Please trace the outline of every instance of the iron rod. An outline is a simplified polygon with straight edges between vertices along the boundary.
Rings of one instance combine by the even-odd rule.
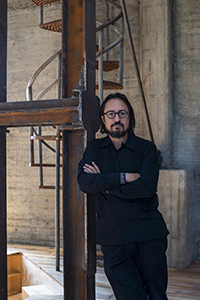
[[[40,6],[39,15],[39,24],[43,24],[43,6]]]
[[[123,85],[123,63],[124,47],[124,38],[123,38],[120,44],[120,54],[119,69],[119,82],[122,87]],[[124,37],[124,17],[122,17],[121,22],[121,33]]]
[[[106,48],[109,44],[109,26],[106,27],[105,42],[105,43]],[[110,21],[109,20],[109,5],[110,4],[106,3],[106,22]],[[109,58],[109,52],[106,52],[106,59],[108,62]]]
[[[38,140],[38,160],[39,164],[42,164],[42,144],[41,140]],[[41,165],[39,168],[39,185],[42,186],[43,186],[43,168]],[[42,131],[41,127],[38,127],[38,132],[37,132],[40,137],[42,135]]]
[[[154,139],[152,130],[149,116],[146,101],[144,91],[141,78],[139,69],[138,65],[135,51],[133,43],[132,35],[131,34],[130,25],[128,20],[128,16],[125,3],[125,0],[120,0],[124,17],[128,35],[129,42],[131,47],[133,58],[137,74],[137,77],[140,90],[144,106],[148,124],[150,137],[151,141],[154,142]]]
[[[103,100],[103,31],[102,29],[99,33],[99,49],[100,53],[99,60],[99,70],[98,74],[99,88],[99,97],[102,104]]]
[[[55,239],[56,259],[56,271],[60,271],[60,139],[60,129],[57,125],[56,131],[57,129],[56,149],[56,171],[55,178],[56,176],[55,189],[55,235]],[[57,69],[57,77],[58,81],[57,86],[57,98],[59,99],[61,96],[61,53],[58,54]]]
[[[0,242],[0,299],[7,300],[7,227],[6,204],[6,129],[3,125],[0,129],[0,174]],[[7,83],[7,0],[1,0],[0,9],[0,103],[6,102],[7,95],[6,91]]]
[[[56,150],[56,160],[55,165],[56,163],[55,186],[55,239],[56,259],[56,271],[60,271],[60,131],[59,127],[57,127],[57,131]]]

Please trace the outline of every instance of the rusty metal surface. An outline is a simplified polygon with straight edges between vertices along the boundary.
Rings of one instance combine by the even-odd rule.
[[[84,196],[78,189],[76,179],[77,163],[81,158],[82,153],[84,146],[83,147],[84,141],[83,137],[84,135],[84,130],[63,131],[63,208],[63,235],[64,245],[63,249],[64,263],[64,300],[82,300],[86,299],[86,275],[85,252],[85,231],[84,200]]]
[[[95,218],[94,195],[87,196],[86,201],[87,210],[86,221],[84,217],[84,195],[79,190],[77,186],[76,177],[77,163],[81,158],[85,145],[83,128],[75,131],[70,131],[70,128],[63,126],[63,204],[64,221],[63,225],[64,241],[64,300],[86,299],[91,300],[95,300],[95,275],[96,261]],[[98,127],[98,117],[97,113],[99,104],[97,97],[95,95],[95,78],[96,56],[96,35],[95,12],[95,0],[86,0],[82,1],[74,0],[62,1],[62,27],[62,46],[63,52],[62,75],[63,80],[62,91],[62,97],[70,97],[73,89],[75,88],[80,74],[82,75],[83,88],[86,89],[81,93],[82,101],[82,119],[87,130],[87,136],[88,140],[94,138],[94,134]],[[87,223],[87,243],[85,252],[85,220]]]
[[[66,0],[62,2],[62,39],[63,61],[62,77],[63,83],[63,90],[62,88],[63,97],[71,97],[73,89],[75,89],[84,61],[83,36],[83,6],[85,1],[75,0]]]
[[[60,2],[62,0],[31,0],[32,2],[39,6],[41,6],[54,3],[56,2]]]
[[[0,126],[14,127],[23,126],[32,126],[49,125],[53,124],[56,125],[60,125],[64,123],[79,123],[79,108],[78,110],[79,98],[69,98],[71,99],[49,100],[45,100],[25,102],[18,102],[0,103]]]
[[[7,300],[7,244],[6,221],[6,127],[0,127],[0,187],[0,300]],[[6,74],[7,52],[7,0],[1,0],[0,9],[0,103],[6,102]]]
[[[57,21],[52,21],[47,23],[39,24],[39,26],[42,30],[43,29],[56,32],[62,32],[62,20],[55,20]]]
[[[96,1],[94,0],[86,0],[84,4],[84,22],[85,20],[84,29],[84,37],[83,35],[84,43],[85,57],[84,70],[86,86],[86,91],[82,95],[82,117],[83,123],[87,131],[87,140],[91,140],[95,137],[95,133],[99,127],[99,115],[98,117],[99,110],[99,106],[100,100],[95,94],[95,80],[96,58],[96,11],[95,7]],[[87,262],[86,285],[86,299],[91,300],[95,300],[95,283],[96,261],[96,230],[95,207],[95,195],[87,195],[86,199],[87,211]]]

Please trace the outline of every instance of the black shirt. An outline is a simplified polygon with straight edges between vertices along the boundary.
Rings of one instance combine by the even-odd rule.
[[[85,151],[82,159],[79,164],[78,175],[78,182],[81,190],[86,193],[96,193],[97,229],[97,243],[103,245],[113,245],[157,239],[168,235],[168,230],[160,212],[157,210],[158,204],[158,198],[156,193],[159,170],[158,165],[158,159],[156,146],[151,142],[138,137],[132,134],[123,145],[117,150],[108,136],[104,138],[94,140],[89,142]],[[136,180],[129,183],[120,184],[120,172],[133,173],[139,173],[141,177]],[[100,169],[101,174],[90,174],[84,172],[83,167],[85,163],[92,164],[94,161]]]

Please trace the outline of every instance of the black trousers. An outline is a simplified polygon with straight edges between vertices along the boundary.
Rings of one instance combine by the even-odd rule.
[[[104,267],[106,275],[111,285],[117,300],[168,300],[166,293],[168,279],[166,257],[165,253],[167,248],[167,237],[161,239],[144,242],[140,242],[124,245],[102,246],[102,251],[104,255]]]

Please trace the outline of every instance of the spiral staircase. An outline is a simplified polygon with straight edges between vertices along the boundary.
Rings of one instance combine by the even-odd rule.
[[[123,87],[123,51],[124,29],[124,21],[121,7],[109,1],[103,1],[105,5],[105,21],[96,20],[96,33],[97,37],[96,54],[96,70],[97,75],[96,88],[102,103],[104,90],[121,90]],[[29,127],[30,143],[30,167],[37,167],[39,170],[39,189],[50,189],[55,190],[55,208],[56,212],[55,227],[56,265],[56,270],[59,270],[60,226],[60,189],[62,189],[60,182],[60,171],[62,154],[60,150],[62,139],[62,131],[58,125],[50,129],[51,134],[49,135],[44,134],[42,127]],[[41,100],[51,89],[56,89],[56,95],[57,99],[61,99],[61,87],[62,83],[61,68],[61,62],[62,48],[49,58],[40,66],[29,80],[26,91],[26,96],[28,101],[34,101]],[[45,23],[44,20],[44,9],[48,11],[49,5],[58,2],[62,2],[59,0],[32,0],[32,2],[39,6],[39,27],[42,29],[62,33],[62,20],[60,19]],[[57,60],[57,77],[45,87],[37,96],[33,98],[34,86],[35,80],[41,76],[47,66],[51,64],[55,60]],[[44,168],[55,168],[55,185],[50,185],[44,182]],[[44,148],[55,153],[55,162],[44,162]],[[73,92],[76,95],[84,90],[84,86],[82,82],[82,71],[81,69],[79,79]],[[109,74],[115,72],[114,78],[118,77],[118,82],[105,80],[105,74]],[[110,59],[110,53],[113,48],[118,49],[113,52],[116,52],[118,56],[116,60]],[[34,148],[37,148],[38,157],[36,160]],[[115,16],[111,18],[110,15],[110,11],[115,12]],[[55,148],[52,144],[53,140],[55,143]],[[35,142],[39,144],[35,147]],[[115,39],[111,38],[114,34]],[[51,146],[49,143],[51,141]]]

